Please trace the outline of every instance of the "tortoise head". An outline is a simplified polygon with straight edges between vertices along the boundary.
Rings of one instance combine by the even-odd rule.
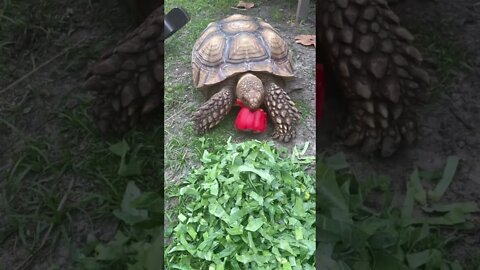
[[[265,90],[262,81],[256,76],[250,73],[246,73],[240,77],[237,83],[236,90],[236,95],[241,101],[245,106],[252,110],[256,110],[264,103],[265,95]]]

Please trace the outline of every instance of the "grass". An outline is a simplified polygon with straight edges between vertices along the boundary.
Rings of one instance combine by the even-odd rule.
[[[139,189],[159,192],[163,187],[163,150],[163,126],[161,120],[150,122],[150,127],[139,132],[133,131],[123,137],[106,139],[97,134],[88,111],[93,100],[84,94],[76,81],[82,81],[87,62],[97,59],[104,50],[115,42],[115,37],[127,32],[125,26],[118,22],[121,18],[120,13],[115,1],[103,1],[89,8],[88,2],[65,1],[61,2],[39,1],[34,5],[21,2],[5,0],[0,10],[0,71],[3,75],[0,85],[10,83],[64,48],[74,43],[68,32],[73,22],[70,16],[78,18],[81,12],[89,10],[81,16],[85,28],[90,27],[99,31],[89,35],[84,44],[73,49],[53,63],[27,79],[19,89],[26,90],[16,97],[17,87],[5,93],[8,98],[16,99],[0,111],[0,127],[8,145],[1,148],[7,150],[0,166],[0,243],[1,263],[8,263],[10,268],[58,260],[58,247],[67,247],[69,264],[73,264],[84,254],[89,254],[74,244],[85,240],[86,232],[94,232],[99,228],[105,232],[104,237],[109,238],[109,231],[127,228],[115,220],[114,211],[123,200],[128,183],[133,182]],[[119,156],[114,150],[120,144],[125,152]],[[52,92],[52,88],[62,88],[59,94]],[[126,237],[135,236],[132,230]],[[62,81],[71,81],[70,86]],[[36,118],[42,114],[45,118]],[[39,256],[45,260],[36,260]],[[1,269],[8,266],[0,265]]]
[[[460,45],[447,37],[443,36],[440,30],[450,28],[446,24],[442,22],[434,26],[433,25],[429,26],[413,22],[405,22],[405,26],[409,29],[411,29],[416,39],[415,43],[419,48],[420,51],[424,54],[424,58],[428,57],[434,59],[434,71],[438,80],[431,84],[429,91],[432,94],[433,98],[438,98],[443,95],[460,71],[470,71],[472,68],[469,63],[466,51],[462,49]]]

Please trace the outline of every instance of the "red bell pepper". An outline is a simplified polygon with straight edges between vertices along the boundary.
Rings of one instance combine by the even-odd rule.
[[[250,109],[244,106],[242,102],[237,99],[237,103],[241,108],[237,116],[235,123],[235,128],[240,131],[250,131],[256,133],[263,133],[266,129],[267,117],[266,112],[261,109],[257,109],[256,111],[250,111]]]

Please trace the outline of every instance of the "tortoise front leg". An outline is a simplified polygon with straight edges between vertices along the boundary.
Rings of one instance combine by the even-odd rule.
[[[385,0],[363,0],[347,1],[321,0],[317,9],[320,14],[321,22],[316,30],[320,32],[320,50],[326,57],[327,61],[332,67],[340,86],[344,90],[344,94],[347,99],[350,114],[343,133],[346,145],[352,146],[361,145],[363,153],[379,152],[384,157],[392,155],[399,147],[402,142],[411,143],[416,139],[416,119],[414,111],[411,105],[420,99],[429,81],[428,74],[421,68],[422,58],[421,53],[412,45],[413,37],[411,33],[400,25],[400,20],[389,7]]]
[[[272,135],[273,139],[279,140],[284,142],[288,142],[296,136],[296,132],[295,125],[299,119],[300,114],[294,103],[290,98],[286,92],[273,81],[268,81],[265,83],[266,97],[266,102],[267,110],[273,122],[274,130]]]
[[[223,86],[219,92],[215,94],[198,109],[192,116],[196,131],[200,134],[203,134],[221,122],[230,111],[234,102],[233,85],[229,84]]]

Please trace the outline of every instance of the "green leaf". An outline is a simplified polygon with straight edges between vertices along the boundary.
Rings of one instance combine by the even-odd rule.
[[[130,150],[130,148],[126,141],[123,140],[123,141],[116,144],[110,146],[109,149],[111,152],[121,157],[124,157],[129,150]]]
[[[263,218],[253,218],[255,219],[251,219],[245,228],[245,230],[251,231],[254,232],[258,230],[264,223],[265,222],[261,219]]]
[[[259,170],[249,165],[242,165],[238,167],[238,171],[241,172],[251,172],[256,174],[261,177],[261,178],[266,180],[269,182],[273,181],[274,180],[272,176],[265,170],[266,171]]]
[[[410,179],[410,183],[413,193],[415,200],[421,204],[424,205],[427,203],[426,198],[427,195],[426,192],[422,186],[420,180],[418,169],[415,169],[413,173],[411,174]]]
[[[163,239],[162,235],[158,235],[153,242],[149,247],[146,252],[146,259],[145,266],[147,270],[157,270],[163,263]]]
[[[129,225],[133,225],[142,221],[148,218],[148,211],[144,210],[140,210],[134,207],[133,203],[136,199],[140,197],[141,193],[133,181],[129,181],[122,199],[121,210],[117,209],[112,212],[118,218],[122,220]]]
[[[347,163],[346,158],[343,152],[340,152],[336,154],[326,158],[325,161],[326,165],[336,171],[338,170],[345,169],[349,168],[349,164]]]
[[[296,197],[294,209],[294,213],[296,216],[303,217],[306,215],[304,207],[304,203],[302,198],[300,197]]]
[[[428,194],[430,199],[435,202],[440,200],[443,195],[452,181],[456,171],[459,162],[459,158],[455,156],[449,156],[447,160],[447,162],[442,178],[433,191]]]

